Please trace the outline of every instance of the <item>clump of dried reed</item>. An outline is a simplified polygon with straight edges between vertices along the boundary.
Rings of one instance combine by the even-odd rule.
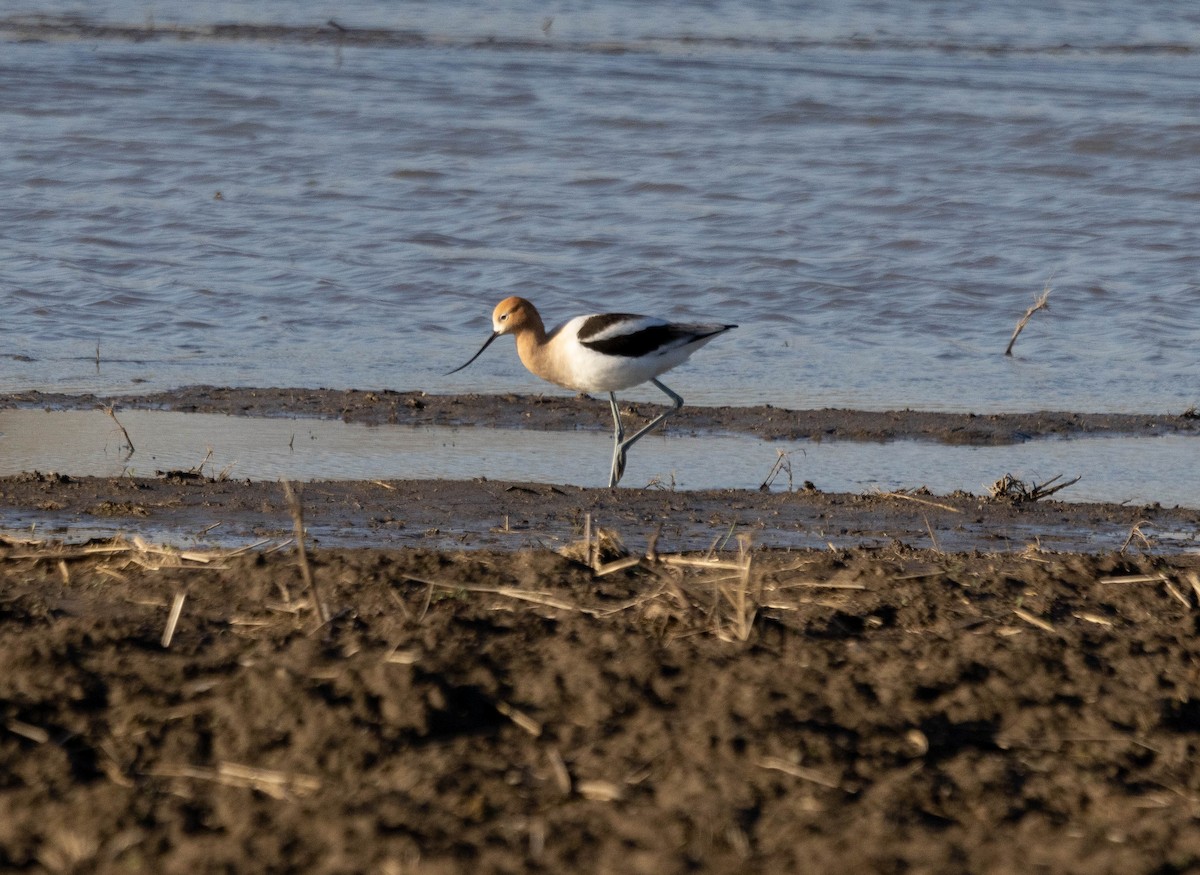
[[[1055,483],[1064,475],[1060,474],[1040,484],[1032,481],[1027,483],[1011,474],[1006,474],[989,486],[989,493],[993,499],[1012,502],[1018,504],[1038,501],[1072,485],[1080,480],[1080,476],[1061,483]]]

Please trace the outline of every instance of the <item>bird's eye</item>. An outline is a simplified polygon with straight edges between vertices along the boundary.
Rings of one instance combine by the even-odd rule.
[[[503,322],[507,320],[509,313],[508,315],[507,313],[500,316],[500,321]]]

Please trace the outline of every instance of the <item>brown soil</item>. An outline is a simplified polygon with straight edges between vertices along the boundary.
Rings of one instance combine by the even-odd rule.
[[[1200,869],[1200,674],[1194,652],[1200,617],[1200,510],[1040,502],[1018,504],[965,495],[840,495],[804,492],[605,490],[491,482],[305,483],[302,495],[315,586],[332,618],[323,624],[287,536],[293,527],[279,484],[214,481],[179,473],[154,479],[75,478],[36,474],[0,479],[0,527],[37,534],[37,542],[0,538],[0,872],[606,872],[994,872],[1182,873]],[[415,395],[203,388],[120,403],[274,415],[337,415],[364,421],[483,422],[553,428],[606,427],[604,404],[576,399],[446,399]],[[993,442],[1052,432],[1196,430],[1193,418],[1040,414],[1012,417],[694,409],[683,427]],[[575,542],[588,524],[618,533],[643,560],[599,572],[547,549]],[[45,542],[56,530],[77,540],[88,528],[204,548],[196,554],[138,546]],[[715,546],[720,565],[679,565],[677,552]],[[0,403],[88,406],[96,398],[0,398]],[[173,602],[185,595],[169,647],[162,644]],[[256,549],[230,555],[205,545],[250,545]]]
[[[604,576],[548,551],[316,550],[314,578],[334,619],[321,627],[291,551],[240,555],[204,565],[129,548],[106,554],[8,541],[0,559],[0,870],[44,872],[802,872],[1187,872],[1200,866],[1196,591],[1200,558],[1053,554],[958,554],[903,550],[755,552],[748,567],[708,569],[646,562]],[[161,640],[175,594],[187,593],[169,648]]]

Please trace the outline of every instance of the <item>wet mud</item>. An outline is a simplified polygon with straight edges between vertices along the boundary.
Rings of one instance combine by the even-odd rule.
[[[352,423],[457,426],[485,425],[491,427],[548,430],[611,430],[611,416],[606,399],[552,395],[433,395],[417,392],[276,388],[263,389],[192,386],[167,392],[105,396],[29,392],[0,395],[0,407],[44,407],[54,409],[90,409],[102,404],[121,407],[252,416],[299,416],[340,419]],[[834,439],[872,441],[915,439],[958,445],[996,445],[1016,443],[1036,438],[1117,435],[1149,437],[1170,434],[1200,434],[1200,415],[1193,409],[1174,412],[1131,414],[1054,412],[977,414],[902,410],[877,412],[842,409],[791,410],[769,406],[733,407],[700,407],[687,405],[669,419],[666,430],[750,434],[766,440]],[[660,405],[621,403],[633,427],[662,411]]]
[[[299,484],[306,529],[317,545],[347,547],[413,546],[458,549],[559,547],[581,537],[589,524],[615,531],[629,547],[641,550],[653,539],[669,550],[702,550],[746,535],[758,546],[769,549],[878,547],[896,545],[951,550],[1019,551],[1029,547],[1082,552],[1117,550],[1128,544],[1149,545],[1163,553],[1200,548],[1200,509],[1042,501],[1019,503],[966,494],[939,496],[922,492],[870,494],[741,490],[590,489],[573,486],[479,480],[331,481]],[[137,533],[174,543],[233,547],[259,540],[291,537],[292,522],[280,483],[212,479],[176,470],[154,478],[102,478],[33,473],[0,479],[0,527],[50,537],[69,537],[72,533]]]

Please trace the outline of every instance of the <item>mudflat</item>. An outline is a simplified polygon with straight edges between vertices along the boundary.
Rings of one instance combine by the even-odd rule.
[[[0,408],[17,406],[83,410],[101,405],[186,412],[260,416],[309,416],[369,424],[443,425],[560,430],[590,429],[612,430],[607,401],[582,395],[432,395],[419,391],[404,392],[291,388],[220,387],[200,385],[166,391],[105,396],[38,392],[0,394]],[[1200,416],[1195,409],[1154,413],[1085,413],[1050,411],[982,414],[909,410],[867,411],[833,408],[793,410],[769,406],[705,407],[686,405],[669,420],[671,430],[714,431],[749,434],[769,440],[824,439],[860,440],[921,439],[951,444],[996,445],[1049,436],[1200,434]],[[656,413],[656,406],[622,403],[622,412],[634,427]]]
[[[300,491],[306,551],[289,539],[295,522],[279,484],[217,481],[174,471],[157,478],[78,478],[32,473],[0,480],[0,511],[11,526],[0,547],[0,871],[615,872],[1187,872],[1200,866],[1200,770],[1196,755],[1200,681],[1194,653],[1200,615],[1200,510],[951,496],[734,491],[691,493],[472,481],[309,482]],[[396,396],[396,416],[471,405]],[[112,541],[60,540],[91,521],[126,534]],[[1142,427],[1194,429],[1189,417],[1142,418]],[[562,417],[591,415],[594,403],[565,399]],[[245,403],[256,390],[201,390]]]

